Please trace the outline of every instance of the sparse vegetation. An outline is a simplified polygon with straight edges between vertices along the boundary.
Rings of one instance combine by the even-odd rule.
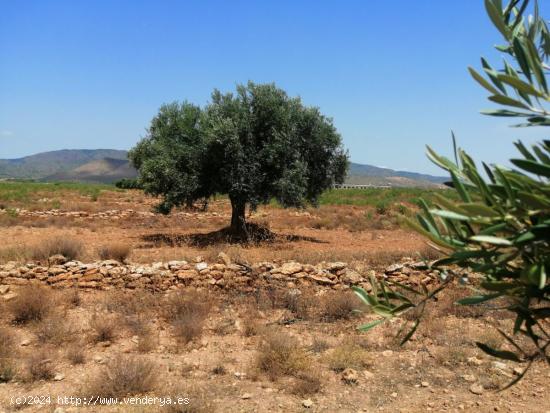
[[[201,336],[203,329],[205,320],[213,304],[210,297],[205,294],[194,292],[188,292],[178,291],[169,295],[165,301],[163,308],[164,317],[172,324],[175,336],[181,343],[185,344]]]
[[[328,366],[337,373],[349,368],[360,370],[365,368],[372,364],[372,359],[364,348],[358,344],[351,341],[347,341],[333,349],[326,357]]]
[[[255,364],[259,371],[266,374],[272,381],[284,375],[296,376],[300,374],[307,373],[311,368],[311,361],[306,351],[298,344],[297,340],[290,336],[281,332],[269,332],[263,339],[258,348],[258,353],[255,362]]]
[[[115,339],[118,334],[119,326],[121,321],[116,317],[111,315],[99,314],[95,313],[92,317],[90,321],[90,327],[92,331],[91,340],[96,343],[111,341]]]
[[[154,389],[157,383],[158,375],[157,367],[155,363],[143,357],[127,356],[118,355],[100,370],[91,380],[87,385],[87,394],[97,395],[103,397],[122,397],[141,394],[148,392]]]
[[[68,260],[72,260],[80,258],[84,252],[84,246],[82,242],[75,238],[64,236],[58,236],[49,238],[42,241],[34,246],[31,253],[32,259],[47,263],[48,258],[58,254],[63,256]]]
[[[41,380],[50,380],[55,376],[54,367],[51,353],[49,353],[44,349],[39,349],[28,356],[28,357],[25,361],[24,379],[31,382]]]
[[[125,262],[131,252],[131,248],[128,244],[120,243],[114,243],[100,247],[98,251],[98,254],[101,260],[108,260],[112,259],[121,262]]]
[[[11,317],[11,321],[16,324],[26,324],[30,322],[37,322],[41,321],[55,309],[55,296],[46,287],[34,286],[24,286],[15,298],[7,303],[7,307]]]

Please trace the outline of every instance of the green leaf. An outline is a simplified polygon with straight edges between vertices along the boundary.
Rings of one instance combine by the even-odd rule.
[[[471,215],[477,215],[485,217],[496,217],[500,215],[497,211],[483,204],[477,203],[471,203],[467,204],[461,204],[459,207]]]
[[[530,95],[540,97],[542,98],[545,97],[545,94],[537,90],[531,85],[519,79],[512,76],[506,75],[499,75],[498,78],[503,82],[513,87],[517,90]]]
[[[462,305],[474,305],[479,304],[483,302],[492,300],[502,295],[503,294],[499,292],[499,293],[484,295],[472,296],[461,299],[457,301],[457,304]]]
[[[521,159],[511,159],[510,161],[515,165],[525,171],[533,173],[540,176],[550,177],[550,165],[543,164],[539,162],[531,160]]]
[[[471,75],[479,84],[490,92],[494,95],[498,95],[499,93],[497,89],[495,88],[484,78],[476,71],[472,67],[468,67],[468,69]]]
[[[470,240],[477,242],[484,243],[492,244],[494,245],[509,246],[514,245],[509,240],[502,238],[493,236],[483,235],[478,235],[470,237]]]
[[[378,325],[386,321],[386,320],[384,317],[383,319],[379,319],[369,323],[362,325],[358,327],[358,330],[363,331],[368,331]]]
[[[519,101],[510,97],[501,95],[494,95],[487,98],[490,100],[496,103],[502,104],[503,105],[515,107],[528,110],[531,110],[530,107]]]
[[[402,340],[401,339],[400,345],[403,345],[410,340],[413,335],[417,329],[418,326],[420,322],[420,319],[416,319],[411,329]]]
[[[440,217],[452,220],[466,221],[470,221],[470,217],[450,211],[442,210],[437,210],[433,209],[429,211],[434,215],[440,216]]]
[[[483,343],[477,342],[476,341],[476,345],[483,351],[487,354],[497,358],[518,362],[522,360],[514,353],[510,351],[502,350],[498,350],[491,347]]]
[[[485,7],[488,14],[491,20],[495,26],[501,33],[506,39],[509,35],[509,31],[504,21],[502,14],[502,10],[497,9],[492,1],[488,0],[485,0]]]

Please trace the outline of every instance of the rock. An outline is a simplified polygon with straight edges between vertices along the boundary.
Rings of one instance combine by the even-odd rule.
[[[342,276],[341,275],[340,280],[346,283],[351,284],[357,284],[363,281],[363,277],[360,274],[353,270],[347,269],[346,273]]]
[[[104,359],[103,356],[99,355],[95,355],[93,358],[93,360],[97,363],[101,364],[104,363]]]
[[[495,369],[506,370],[508,369],[508,365],[506,363],[498,361],[492,361],[492,367],[497,368]]]
[[[393,351],[391,350],[386,350],[382,352],[382,355],[385,357],[391,357],[393,355]]]
[[[31,344],[31,340],[27,338],[23,340],[22,340],[20,344],[20,345],[25,347],[30,345]]]
[[[524,371],[523,368],[519,367],[515,367],[513,370],[513,373],[518,376],[522,375]]]
[[[364,372],[363,370],[363,375],[364,375],[366,379],[370,379],[374,377],[374,374],[372,372],[365,370]]]
[[[48,263],[51,265],[60,265],[64,264],[68,261],[67,258],[60,254],[56,254],[48,258]]]
[[[57,373],[54,377],[53,380],[56,381],[60,381],[64,380],[65,376],[65,375],[61,373]]]
[[[358,374],[356,370],[350,368],[346,368],[342,373],[342,381],[347,384],[356,384],[358,381]]]
[[[248,400],[246,399],[251,399],[252,397],[253,396],[249,393],[245,393],[241,395],[241,399]]]
[[[17,298],[17,294],[12,292],[13,293],[8,293],[4,295],[3,296],[3,297],[5,301],[9,301],[15,298],[16,296]]]
[[[288,262],[283,264],[280,268],[278,268],[276,272],[278,272],[285,275],[292,275],[294,274],[302,271],[303,267],[301,264],[294,262]]]
[[[425,381],[422,381],[421,383],[421,387],[429,387],[429,383]]]
[[[482,386],[476,382],[469,387],[469,391],[474,394],[479,395],[483,394],[484,390]]]
[[[323,276],[312,274],[310,275],[308,275],[307,278],[320,284],[331,285],[337,284],[336,283],[336,281],[331,280],[328,278]]]
[[[469,357],[467,360],[468,364],[475,366],[479,366],[483,364],[483,360],[481,360],[473,356],[474,357]]]
[[[53,413],[65,413],[65,410],[63,408],[59,407],[57,407],[54,411]]]
[[[220,252],[217,257],[218,262],[221,264],[229,265],[231,264],[231,260],[229,256],[225,253],[224,252]]]
[[[3,295],[9,292],[10,288],[10,286],[8,285],[0,285],[0,294]]]
[[[472,383],[476,381],[476,377],[473,375],[469,374],[466,374],[461,376],[461,378],[467,382]]]
[[[385,273],[387,274],[391,274],[397,272],[398,272],[404,268],[405,267],[401,264],[397,264],[397,263],[389,266],[385,269]]]
[[[208,264],[204,262],[200,262],[196,264],[195,267],[197,271],[201,271],[206,269],[208,268]]]
[[[310,399],[306,399],[302,401],[302,406],[306,408],[311,408],[314,404],[312,400]]]

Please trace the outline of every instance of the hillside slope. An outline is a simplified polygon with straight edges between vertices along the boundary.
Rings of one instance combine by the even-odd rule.
[[[137,172],[129,163],[127,159],[128,151],[106,149],[84,150],[61,150],[41,153],[17,159],[0,160],[0,178],[25,179],[32,179],[46,181],[76,181],[106,183],[111,183],[123,178],[133,178],[137,176]],[[351,162],[346,184],[405,187],[440,187],[446,178],[411,172],[401,171]]]
[[[106,158],[127,160],[127,152],[122,150],[103,149],[91,150],[77,150],[60,150],[40,153],[22,158],[12,159],[0,159],[0,178],[31,179],[40,179],[77,168],[89,162]]]

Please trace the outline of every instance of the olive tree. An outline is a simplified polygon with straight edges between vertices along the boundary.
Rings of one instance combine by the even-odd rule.
[[[510,332],[499,330],[506,340],[507,348],[493,348],[484,343],[477,343],[482,350],[493,356],[528,364],[518,381],[537,358],[549,362],[550,333],[548,323],[550,315],[550,285],[548,277],[550,269],[550,141],[546,140],[529,148],[520,142],[515,144],[521,156],[510,160],[513,168],[484,164],[481,172],[471,157],[461,149],[455,150],[455,159],[451,160],[436,153],[428,147],[428,156],[434,163],[448,172],[460,202],[452,202],[443,196],[438,196],[433,207],[429,208],[426,203],[415,221],[407,222],[447,256],[432,265],[442,271],[442,281],[438,287],[430,291],[426,288],[414,289],[389,281],[371,279],[373,290],[369,293],[359,287],[354,290],[381,318],[359,328],[366,330],[389,319],[415,309],[419,316],[412,321],[411,327],[403,330],[403,344],[414,334],[426,305],[451,283],[458,273],[454,269],[458,267],[483,275],[482,283],[472,286],[474,294],[459,301],[461,305],[495,304],[495,308],[506,309],[515,314],[515,322]],[[486,9],[491,20],[503,37],[506,44],[496,47],[511,58],[500,70],[495,69],[484,59],[480,60],[484,75],[473,69],[469,69],[475,80],[491,94],[489,100],[505,107],[484,112],[489,115],[524,119],[520,126],[550,126],[550,92],[547,82],[550,35],[546,24],[540,15],[535,2],[532,16],[524,18],[529,6],[529,0],[513,0],[505,6],[498,0],[485,0]],[[523,336],[532,346],[527,346],[518,336]]]
[[[254,208],[275,199],[284,207],[302,207],[308,203],[315,204],[323,191],[344,180],[348,165],[347,154],[343,148],[341,138],[331,120],[323,115],[318,108],[305,106],[299,98],[292,98],[273,84],[249,84],[237,86],[236,93],[225,93],[215,90],[208,105],[202,109],[189,104],[164,106],[153,120],[149,133],[131,152],[130,157],[140,173],[140,182],[147,193],[163,196],[162,211],[167,212],[173,207],[187,202],[220,194],[228,195],[232,207],[231,232],[247,239],[246,207]]]

